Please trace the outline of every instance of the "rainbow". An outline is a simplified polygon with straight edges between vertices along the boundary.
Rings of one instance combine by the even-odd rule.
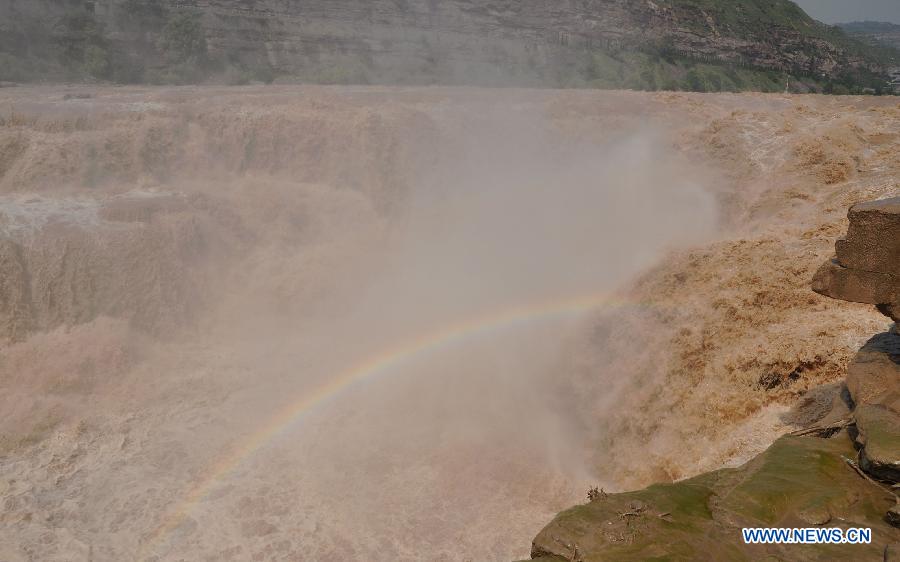
[[[278,412],[262,427],[243,439],[208,470],[206,477],[201,479],[145,540],[140,552],[149,553],[156,549],[165,538],[182,524],[217,484],[266,444],[273,441],[319,405],[357,383],[388,373],[421,356],[447,348],[496,330],[506,329],[537,320],[559,319],[596,310],[602,307],[647,306],[647,303],[615,297],[608,293],[514,307],[449,326],[413,339],[397,347],[372,356],[334,377],[311,392],[292,402]],[[144,554],[138,556],[138,561],[144,558]]]

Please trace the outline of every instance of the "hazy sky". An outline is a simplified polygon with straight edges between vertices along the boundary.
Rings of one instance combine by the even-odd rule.
[[[827,23],[833,23],[868,20],[877,21],[888,21],[900,24],[900,0],[793,0],[813,17]]]

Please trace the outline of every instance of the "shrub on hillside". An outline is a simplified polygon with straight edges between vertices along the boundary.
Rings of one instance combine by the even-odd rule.
[[[60,61],[69,71],[73,78],[85,76],[101,79],[109,78],[111,68],[108,42],[105,37],[102,26],[89,14],[85,12],[79,12],[64,15],[53,28],[53,36]]]
[[[204,31],[198,16],[190,12],[177,12],[170,15],[162,30],[159,44],[160,48],[169,64],[178,65],[188,63],[196,65],[203,65],[207,64],[208,50]]]
[[[205,33],[198,15],[185,11],[169,13],[159,36],[158,47],[166,66],[147,72],[146,78],[150,83],[165,84],[187,84],[200,82],[206,79],[210,71],[210,64]]]

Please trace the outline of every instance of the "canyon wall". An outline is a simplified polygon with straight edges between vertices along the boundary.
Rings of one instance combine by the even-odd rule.
[[[219,60],[315,82],[348,82],[465,83],[565,85],[578,68],[592,65],[592,53],[604,53],[616,58],[623,52],[640,52],[667,59],[679,58],[779,71],[822,79],[858,72],[882,73],[883,65],[865,46],[812,19],[789,0],[765,3],[754,0],[704,6],[682,0],[520,1],[355,0],[300,2],[281,0],[91,0],[42,0],[36,3],[6,0],[0,1],[0,21],[8,21],[0,49],[21,54],[23,43],[37,43],[42,35],[57,35],[60,15],[80,10],[92,15],[119,51],[160,66],[162,58],[147,55],[165,25],[166,14],[189,13],[199,17],[210,54]]]

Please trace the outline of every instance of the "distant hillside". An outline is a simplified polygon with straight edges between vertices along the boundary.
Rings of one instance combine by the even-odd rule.
[[[790,0],[596,0],[580,2],[549,0],[311,0],[300,2],[267,0],[0,0],[0,81],[91,80],[158,83],[280,81],[328,83],[425,83],[734,91],[746,90],[783,91],[788,83],[793,91],[860,92],[883,92],[895,51],[856,40],[838,29],[815,21]]]
[[[864,21],[839,24],[838,25],[845,33],[854,38],[870,44],[878,44],[887,45],[896,49],[900,49],[900,25],[887,22]]]

